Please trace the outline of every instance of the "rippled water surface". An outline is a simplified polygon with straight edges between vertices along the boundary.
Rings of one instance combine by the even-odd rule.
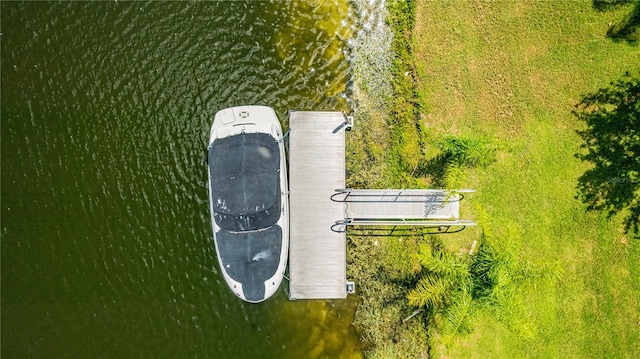
[[[352,307],[349,301],[287,301],[285,281],[277,295],[259,306],[246,304],[236,299],[219,275],[212,240],[206,185],[206,142],[213,115],[221,108],[248,103],[273,106],[285,126],[288,109],[338,110],[347,108],[345,89],[350,70],[344,43],[353,34],[347,0],[326,1],[170,2],[1,2],[1,172],[2,358],[246,358],[359,357],[359,338],[350,324]]]

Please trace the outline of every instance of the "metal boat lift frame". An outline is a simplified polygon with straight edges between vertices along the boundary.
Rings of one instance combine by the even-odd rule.
[[[345,215],[344,219],[336,221],[332,227],[332,231],[341,232],[346,231],[348,226],[416,226],[437,228],[439,233],[452,233],[462,230],[468,226],[477,225],[472,221],[459,219],[459,202],[464,199],[464,194],[476,191],[468,189],[452,190],[428,189],[424,190],[389,189],[385,190],[354,189],[339,189],[330,197],[333,202],[343,202],[345,206]]]

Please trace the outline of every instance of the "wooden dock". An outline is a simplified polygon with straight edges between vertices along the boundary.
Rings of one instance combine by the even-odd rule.
[[[341,112],[323,112],[291,111],[289,117],[290,124],[289,155],[290,223],[289,276],[289,299],[338,299],[345,298],[347,294],[346,265],[346,233],[337,233],[331,230],[333,224],[346,216],[344,203],[331,201],[331,197],[337,189],[345,188],[345,142],[344,127],[340,127],[346,119]]]

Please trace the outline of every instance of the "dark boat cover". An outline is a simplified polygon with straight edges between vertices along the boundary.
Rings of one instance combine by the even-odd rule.
[[[211,198],[215,223],[221,228],[215,235],[215,239],[222,268],[232,279],[242,284],[242,290],[247,301],[257,302],[265,299],[265,281],[274,276],[279,267],[282,248],[282,228],[276,224],[280,218],[281,204],[280,181],[280,154],[278,142],[269,134],[259,133],[247,133],[215,140],[209,148],[208,157],[211,180]]]
[[[280,261],[280,255],[282,247],[282,230],[280,226],[274,225],[264,230],[234,233],[223,230],[217,232],[216,239],[222,266],[229,276],[236,281],[242,283],[243,294],[247,300],[256,302],[265,299],[265,281],[273,276],[277,271]]]
[[[246,231],[266,228],[276,223],[280,216],[281,197],[280,192],[280,156],[278,143],[271,135],[263,133],[249,133],[236,135],[216,140],[209,148],[209,168],[211,179],[211,192],[215,221],[218,226],[229,231]]]

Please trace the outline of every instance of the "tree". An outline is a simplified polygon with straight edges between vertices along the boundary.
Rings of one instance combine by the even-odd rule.
[[[627,73],[619,80],[606,87],[587,95],[575,106],[574,115],[586,125],[586,129],[577,131],[583,142],[580,147],[582,151],[575,156],[593,165],[578,180],[578,198],[588,205],[588,210],[604,210],[610,217],[624,210],[628,210],[624,223],[625,231],[631,230],[638,234],[640,219],[640,79]]]

